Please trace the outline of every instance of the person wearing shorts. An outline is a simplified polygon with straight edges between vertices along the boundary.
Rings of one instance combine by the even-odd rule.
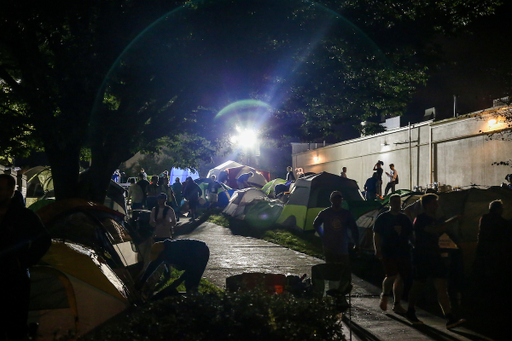
[[[393,292],[394,302],[392,309],[395,313],[404,315],[406,311],[400,304],[404,286],[404,279],[409,277],[411,272],[411,264],[409,240],[411,240],[413,233],[413,227],[411,222],[407,216],[401,212],[401,199],[399,195],[392,195],[390,198],[390,209],[377,217],[374,226],[374,245],[376,257],[382,262],[385,273],[385,277],[382,283],[382,291],[379,305],[383,312],[387,310],[388,297],[391,291]]]
[[[421,198],[421,202],[424,212],[416,217],[413,225],[415,236],[415,248],[413,254],[413,282],[412,287],[409,293],[408,309],[405,317],[413,324],[424,324],[416,317],[415,308],[417,299],[427,279],[431,278],[434,282],[438,297],[438,301],[447,320],[446,325],[446,329],[451,329],[465,322],[465,320],[455,318],[451,308],[450,300],[447,289],[447,281],[448,271],[447,266],[441,254],[441,250],[439,246],[439,237],[447,231],[448,224],[461,218],[459,216],[455,216],[445,221],[438,222],[436,218],[436,213],[439,206],[437,195],[431,193],[425,195]]]

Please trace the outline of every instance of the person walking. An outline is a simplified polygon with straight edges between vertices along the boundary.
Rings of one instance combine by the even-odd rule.
[[[385,197],[390,189],[391,193],[395,193],[395,185],[398,184],[398,173],[396,169],[395,168],[394,164],[390,164],[389,166],[390,168],[390,172],[386,172],[387,177],[388,175],[389,180],[386,186],[384,195]]]
[[[415,237],[415,245],[413,253],[413,283],[409,293],[408,308],[406,317],[412,324],[424,324],[416,317],[415,308],[418,297],[427,279],[432,278],[437,292],[438,302],[447,320],[446,324],[446,328],[451,329],[456,327],[465,322],[465,320],[456,318],[453,314],[447,289],[447,283],[448,269],[446,263],[442,257],[439,245],[439,237],[447,231],[449,223],[459,220],[459,216],[452,217],[445,221],[438,222],[436,219],[436,213],[439,207],[438,196],[433,193],[422,196],[421,201],[424,212],[416,217],[413,226]]]
[[[176,205],[177,203],[176,212],[177,216],[179,216],[181,211],[181,206],[183,197],[182,194],[183,186],[181,182],[179,177],[176,177],[175,181],[172,186],[173,191],[176,199]]]
[[[32,211],[26,208],[17,200],[13,200],[16,184],[16,180],[9,174],[0,174],[0,251],[0,263],[2,267],[2,279],[0,283],[0,304],[4,313],[0,321],[0,340],[28,340],[28,329],[27,324],[30,296],[30,279],[29,268],[37,263],[47,251],[51,245],[51,238],[38,216]]]
[[[401,212],[401,199],[399,195],[395,194],[390,197],[390,209],[377,217],[374,226],[374,245],[376,257],[382,262],[385,273],[385,277],[382,283],[382,291],[379,306],[383,311],[387,311],[388,296],[392,290],[394,299],[392,310],[396,313],[402,315],[407,311],[401,306],[400,302],[403,294],[404,280],[410,276],[411,270],[411,260],[409,242],[413,237],[413,226],[409,218]]]
[[[343,200],[341,192],[337,191],[333,191],[330,196],[331,206],[321,211],[314,220],[313,226],[320,236],[322,240],[324,255],[327,263],[340,263],[349,266],[349,231],[350,231],[355,248],[357,247],[359,239],[359,234],[355,220],[350,212],[341,207]]]

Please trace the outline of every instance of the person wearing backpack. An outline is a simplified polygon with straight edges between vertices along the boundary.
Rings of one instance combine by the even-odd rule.
[[[174,210],[170,206],[166,205],[167,200],[167,196],[164,192],[157,196],[157,205],[152,209],[150,217],[150,225],[154,227],[153,238],[155,242],[162,241],[169,238],[172,238],[173,233],[173,229],[176,224],[176,218]]]

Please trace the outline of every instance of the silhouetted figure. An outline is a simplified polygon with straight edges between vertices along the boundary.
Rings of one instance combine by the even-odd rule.
[[[0,261],[2,273],[2,279],[0,283],[0,303],[3,313],[0,319],[0,340],[27,340],[27,325],[30,290],[30,280],[28,268],[38,262],[48,250],[51,244],[51,240],[49,235],[38,216],[33,212],[25,207],[17,200],[13,200],[16,182],[14,178],[7,174],[0,174]]]
[[[199,284],[209,259],[209,249],[206,243],[202,241],[189,239],[182,239],[174,240],[168,239],[161,242],[154,243],[151,249],[151,261],[143,275],[138,282],[138,287],[141,287],[149,277],[162,263],[176,268],[177,270],[184,271],[182,275],[163,291],[170,294],[175,292],[179,284],[185,281],[185,287],[188,294],[192,294],[197,293]]]
[[[374,227],[374,237],[375,255],[382,262],[386,276],[383,281],[379,307],[383,310],[387,310],[388,295],[393,291],[394,303],[392,309],[396,314],[405,314],[406,310],[399,304],[403,295],[404,279],[410,278],[411,270],[411,257],[409,243],[413,236],[413,227],[411,221],[405,214],[401,212],[401,199],[399,195],[395,194],[390,197],[390,209],[377,217]]]

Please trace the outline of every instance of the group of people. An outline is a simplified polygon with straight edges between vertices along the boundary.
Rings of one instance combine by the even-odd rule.
[[[418,298],[427,280],[432,279],[436,288],[438,301],[447,320],[446,328],[451,329],[465,322],[464,318],[459,320],[453,313],[447,288],[448,266],[439,246],[439,237],[447,231],[449,224],[460,219],[460,216],[454,216],[446,220],[438,220],[436,214],[439,207],[438,196],[430,192],[421,197],[422,212],[412,222],[408,216],[401,211],[401,198],[397,193],[390,197],[390,210],[377,216],[374,226],[374,243],[375,255],[382,262],[385,273],[379,307],[383,310],[387,310],[388,298],[392,294],[394,299],[392,309],[396,313],[405,316],[412,324],[422,324],[423,322],[417,318],[415,308]],[[409,283],[408,279],[412,279],[412,285],[409,291],[407,310],[400,304],[404,290],[404,281]]]
[[[437,221],[436,212],[439,207],[438,196],[434,194],[426,194],[421,199],[423,213],[419,214],[413,222],[401,211],[401,197],[397,194],[390,196],[390,207],[388,211],[379,215],[375,222],[374,229],[374,243],[375,255],[382,263],[385,273],[379,305],[382,310],[388,310],[388,298],[391,294],[394,298],[392,309],[395,313],[405,316],[412,324],[423,324],[416,316],[415,306],[424,285],[429,278],[433,280],[437,291],[438,301],[447,320],[446,325],[448,329],[455,328],[466,321],[458,318],[453,314],[447,288],[448,267],[439,247],[439,237],[446,232],[449,224],[461,218],[457,215],[447,220]],[[343,196],[339,191],[333,191],[330,196],[331,207],[321,211],[313,222],[314,229],[320,236],[322,240],[325,259],[327,264],[331,263],[340,265],[344,267],[350,267],[349,254],[352,245],[355,250],[360,240],[356,223],[352,215],[349,211],[342,208]],[[407,310],[400,304],[404,290],[404,281],[409,283],[408,279],[412,279],[412,285],[409,291],[408,304]]]
[[[368,201],[374,201],[378,197],[382,198],[382,197],[387,195],[390,190],[392,194],[395,193],[395,187],[399,182],[398,173],[393,163],[389,164],[390,171],[385,173],[383,167],[384,162],[380,160],[374,165],[372,177],[368,178],[365,183],[364,188],[366,199]],[[382,179],[384,172],[389,179],[383,194],[382,190],[383,179]],[[344,170],[341,175],[346,177],[346,167],[343,167]]]

